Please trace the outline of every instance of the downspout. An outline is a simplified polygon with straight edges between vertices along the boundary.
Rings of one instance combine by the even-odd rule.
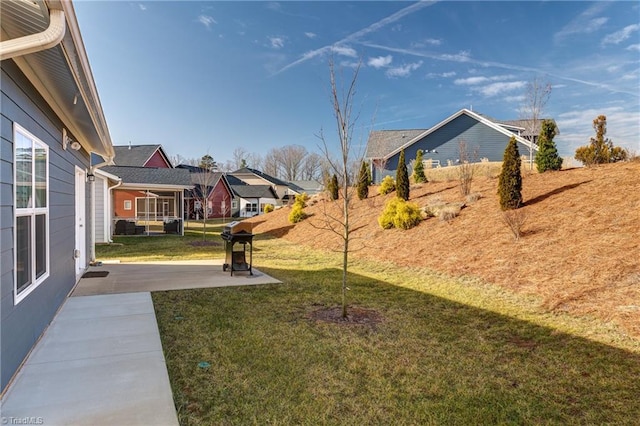
[[[53,9],[49,11],[50,17],[49,27],[42,32],[0,42],[0,60],[10,59],[11,58],[37,52],[51,48],[59,44],[62,40],[64,36],[66,28],[65,14],[62,10]]]
[[[110,216],[109,223],[108,236],[109,234],[109,242],[112,243],[113,242],[111,229],[113,218],[113,201],[112,203],[113,197],[112,190],[117,188],[123,184],[122,179],[121,178],[119,182],[113,186],[108,186],[108,192]],[[107,186],[108,184],[108,179],[107,181]]]
[[[93,180],[89,180],[90,188],[90,217],[92,222],[91,231],[90,254],[90,266],[97,266],[96,258],[95,253],[95,170],[107,165],[113,165],[113,157],[109,157],[107,161],[94,165],[90,165],[89,170],[89,174],[94,176]],[[111,240],[110,227],[109,228],[109,240]],[[122,182],[120,181],[116,186],[120,185]],[[108,185],[108,178],[107,180],[107,187]]]

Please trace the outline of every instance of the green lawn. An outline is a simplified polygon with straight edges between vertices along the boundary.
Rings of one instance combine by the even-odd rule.
[[[536,309],[536,301],[504,292],[489,284],[463,279],[454,279],[427,271],[397,268],[390,264],[353,261],[349,280],[351,305],[378,310],[384,321],[376,325],[342,325],[312,321],[309,316],[314,310],[337,305],[339,298],[340,275],[338,254],[318,252],[277,240],[257,237],[254,250],[254,266],[281,280],[284,284],[242,288],[207,289],[153,293],[153,298],[180,423],[186,425],[237,424],[558,424],[635,424],[640,416],[640,341],[626,338],[611,327],[589,319],[547,314]],[[182,254],[185,258],[202,255],[189,245]],[[209,362],[209,367],[199,368],[200,362]]]

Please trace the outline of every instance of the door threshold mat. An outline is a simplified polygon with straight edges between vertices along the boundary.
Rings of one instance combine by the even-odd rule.
[[[109,272],[110,271],[89,271],[91,272],[87,272],[82,275],[82,278],[100,278],[108,276]]]

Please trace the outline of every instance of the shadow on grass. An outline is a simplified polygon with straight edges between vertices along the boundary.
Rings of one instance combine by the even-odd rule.
[[[279,269],[260,266],[260,270],[284,282],[280,285],[192,290],[152,293],[175,400],[181,424],[233,424],[248,419],[261,424],[276,422],[287,424],[471,424],[608,423],[631,424],[640,417],[640,355],[509,317],[353,273],[349,274],[349,305],[376,310],[384,319],[374,327],[357,325],[348,326],[311,321],[309,314],[316,309],[339,305],[341,269]],[[200,361],[211,362],[207,370],[197,369]]]
[[[542,201],[554,195],[556,195],[568,190],[573,189],[584,184],[591,182],[591,180],[587,180],[585,181],[576,183],[560,187],[546,193],[533,198],[524,202],[524,206],[532,205]]]

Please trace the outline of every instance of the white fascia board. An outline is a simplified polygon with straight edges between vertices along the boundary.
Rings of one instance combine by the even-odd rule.
[[[120,182],[121,178],[115,175],[106,172],[99,168],[95,168],[97,169],[94,169],[94,174],[113,181],[116,182]]]

